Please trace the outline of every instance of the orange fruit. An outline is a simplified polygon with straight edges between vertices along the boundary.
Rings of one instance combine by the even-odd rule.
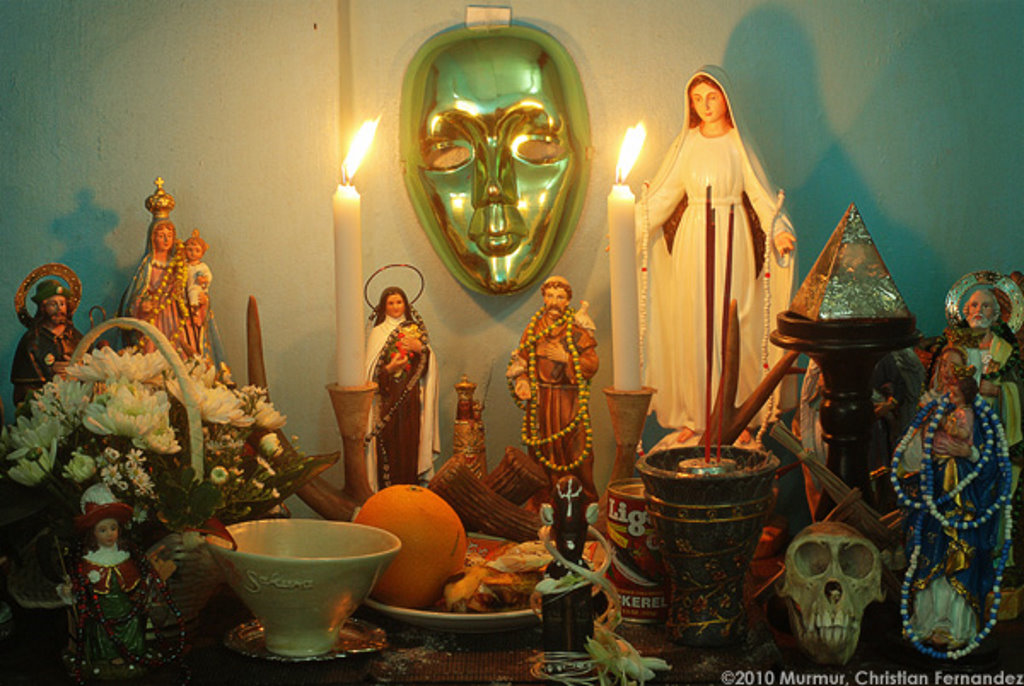
[[[414,485],[394,485],[375,493],[367,500],[354,518],[353,522],[379,527],[401,538],[402,548],[378,581],[371,594],[373,598],[382,603],[399,607],[422,608],[433,604],[441,597],[446,580],[464,567],[467,542],[464,526],[454,509],[442,498],[430,490]]]

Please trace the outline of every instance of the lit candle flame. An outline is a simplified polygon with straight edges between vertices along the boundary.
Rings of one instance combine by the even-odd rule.
[[[349,152],[342,165],[342,181],[343,185],[349,185],[372,142],[380,117],[376,119],[365,121],[355,136],[350,147]]]
[[[637,126],[629,128],[626,133],[623,141],[617,166],[615,184],[623,184],[640,153],[646,135],[646,130],[641,122]]]

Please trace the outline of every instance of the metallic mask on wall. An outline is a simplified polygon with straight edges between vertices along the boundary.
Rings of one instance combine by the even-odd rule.
[[[401,147],[406,185],[420,221],[440,259],[464,286],[483,293],[507,293],[524,289],[554,266],[572,236],[583,204],[589,173],[589,120],[582,85],[571,57],[553,37],[539,30],[519,25],[487,29],[454,29],[429,39],[413,58],[404,78],[401,108]]]

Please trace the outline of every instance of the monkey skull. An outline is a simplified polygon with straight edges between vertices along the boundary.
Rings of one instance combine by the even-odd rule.
[[[819,664],[845,664],[854,653],[858,642],[864,608],[872,602],[884,599],[881,583],[881,562],[877,548],[854,528],[838,522],[818,522],[807,527],[798,534],[787,549],[783,582],[777,593],[786,600],[792,628],[803,651]]]

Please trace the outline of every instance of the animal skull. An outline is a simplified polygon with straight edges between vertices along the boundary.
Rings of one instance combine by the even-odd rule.
[[[807,527],[798,534],[787,549],[783,582],[777,593],[786,600],[791,624],[801,648],[815,661],[821,664],[845,664],[855,651],[859,638],[863,611],[870,602],[883,600],[884,595],[881,586],[881,562],[877,548],[854,528],[838,522],[818,522]]]

